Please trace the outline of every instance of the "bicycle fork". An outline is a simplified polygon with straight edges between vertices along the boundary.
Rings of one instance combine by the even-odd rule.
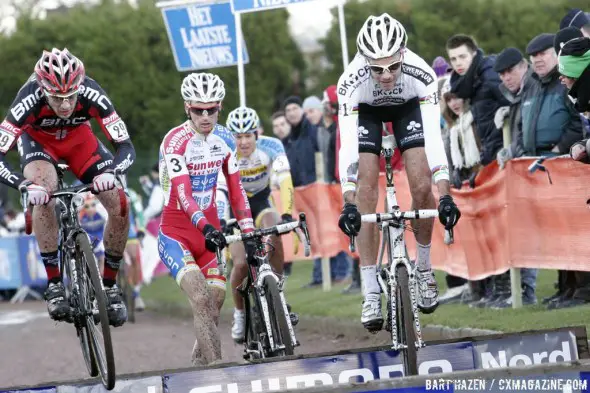
[[[380,287],[388,300],[389,306],[388,312],[390,313],[387,321],[390,325],[392,340],[392,349],[398,350],[407,348],[407,345],[400,343],[398,339],[397,312],[397,267],[401,264],[405,265],[408,276],[408,280],[413,318],[414,319],[415,335],[416,340],[414,344],[417,348],[421,348],[425,346],[422,336],[417,303],[417,280],[414,272],[414,268],[406,256],[399,256],[391,257],[392,264],[385,270],[387,282],[381,275],[382,260],[386,244],[391,238],[395,239],[388,249],[390,253],[397,248],[396,245],[403,244],[403,240],[399,238],[403,235],[403,228],[397,228],[396,224],[392,222],[383,222],[379,228],[383,231],[382,242],[378,259],[378,272],[377,276]],[[400,230],[396,237],[392,237],[392,232],[398,232],[392,230],[392,226]]]

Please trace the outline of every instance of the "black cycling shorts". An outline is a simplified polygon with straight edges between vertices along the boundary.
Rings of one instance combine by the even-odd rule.
[[[17,145],[20,158],[21,169],[31,162],[40,160],[49,162],[54,165],[62,161],[68,165],[71,172],[84,184],[92,183],[93,178],[111,167],[113,162],[113,154],[97,139],[89,125],[83,124],[72,130],[62,139],[58,139],[53,135],[37,131],[26,132],[22,133]]]
[[[379,155],[381,151],[382,138],[383,132],[383,123],[391,122],[397,145],[401,153],[409,149],[417,147],[424,147],[424,141],[423,124],[421,116],[420,106],[418,97],[403,104],[391,106],[373,106],[366,104],[359,104],[358,115],[358,129],[359,153],[371,153]]]
[[[271,190],[269,186],[267,188],[248,198],[249,203],[252,217],[254,222],[257,227],[261,226],[260,225],[261,214],[274,209],[271,199]],[[230,218],[235,218],[232,210],[230,207]]]

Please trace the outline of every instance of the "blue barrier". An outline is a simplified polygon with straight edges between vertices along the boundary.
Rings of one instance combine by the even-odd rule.
[[[19,289],[19,293],[16,299],[24,299],[30,292],[33,296],[38,297],[35,293],[30,291],[30,288],[45,288],[47,284],[47,277],[45,269],[41,259],[39,248],[35,237],[31,235],[24,235],[22,236],[0,238],[0,289]]]

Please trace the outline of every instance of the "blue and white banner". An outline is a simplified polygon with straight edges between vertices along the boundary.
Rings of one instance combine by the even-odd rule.
[[[19,237],[5,237],[0,239],[0,289],[18,289],[21,285],[21,268],[19,256]]]
[[[231,66],[237,65],[238,61],[235,20],[230,2],[210,4],[195,4],[163,8],[162,13],[173,53],[177,69],[182,72]],[[245,65],[249,62],[245,43],[243,40],[243,53],[242,58]]]
[[[282,8],[292,4],[300,3],[309,1],[311,0],[232,0],[233,11],[242,13],[259,11],[278,8]]]

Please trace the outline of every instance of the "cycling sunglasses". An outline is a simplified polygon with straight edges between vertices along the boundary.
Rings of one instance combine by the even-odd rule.
[[[399,60],[394,62],[386,66],[385,66],[370,64],[369,65],[370,70],[374,73],[378,75],[382,75],[385,71],[392,73],[396,71],[401,67],[402,63],[402,59]]]
[[[197,116],[208,116],[213,115],[219,111],[220,109],[220,105],[216,105],[211,107],[205,108],[190,107],[190,111]]]

